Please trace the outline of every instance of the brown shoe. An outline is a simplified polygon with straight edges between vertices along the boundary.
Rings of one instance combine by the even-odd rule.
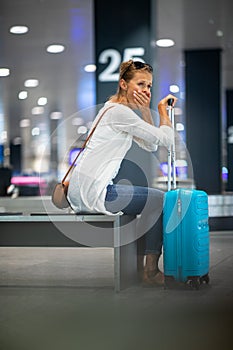
[[[164,274],[160,271],[152,271],[148,272],[144,272],[143,277],[143,286],[146,287],[150,287],[163,286],[164,284]]]
[[[144,267],[142,281],[143,281],[143,285],[144,287],[148,287],[163,286],[164,284],[164,277],[163,273],[159,270],[158,265],[158,263],[160,255],[156,254],[150,254],[146,255],[146,262]]]

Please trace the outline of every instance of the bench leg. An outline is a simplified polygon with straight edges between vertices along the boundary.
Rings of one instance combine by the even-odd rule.
[[[130,217],[122,216],[115,222],[114,227],[114,272],[115,292],[120,292],[120,291],[137,283],[138,282],[137,265],[137,245],[135,225],[136,225],[136,218],[131,218],[130,222]]]

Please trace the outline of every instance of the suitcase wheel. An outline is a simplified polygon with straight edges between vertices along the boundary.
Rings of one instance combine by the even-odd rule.
[[[199,288],[201,284],[201,278],[198,276],[189,276],[187,281],[186,284],[191,288],[189,289],[194,289],[199,290]]]
[[[207,273],[206,275],[202,276],[201,279],[201,283],[204,283],[209,284],[209,279],[210,281],[209,276]]]

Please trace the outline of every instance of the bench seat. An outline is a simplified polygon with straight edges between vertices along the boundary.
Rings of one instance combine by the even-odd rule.
[[[33,213],[29,215],[9,213],[0,215],[0,246],[11,246],[54,247],[111,247],[114,251],[114,289],[117,292],[138,282],[137,269],[137,240],[135,227],[137,218],[135,216],[119,215],[113,216],[98,214],[83,214]]]

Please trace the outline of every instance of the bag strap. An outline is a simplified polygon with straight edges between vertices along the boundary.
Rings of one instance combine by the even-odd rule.
[[[62,180],[61,183],[65,183],[64,182],[70,172],[74,166],[78,158],[81,153],[85,148],[87,144],[92,136],[95,130],[103,116],[108,110],[114,107],[115,106],[110,106],[102,112],[102,113],[98,119],[96,123],[92,129],[91,131],[80,150],[75,158],[67,171]]]

